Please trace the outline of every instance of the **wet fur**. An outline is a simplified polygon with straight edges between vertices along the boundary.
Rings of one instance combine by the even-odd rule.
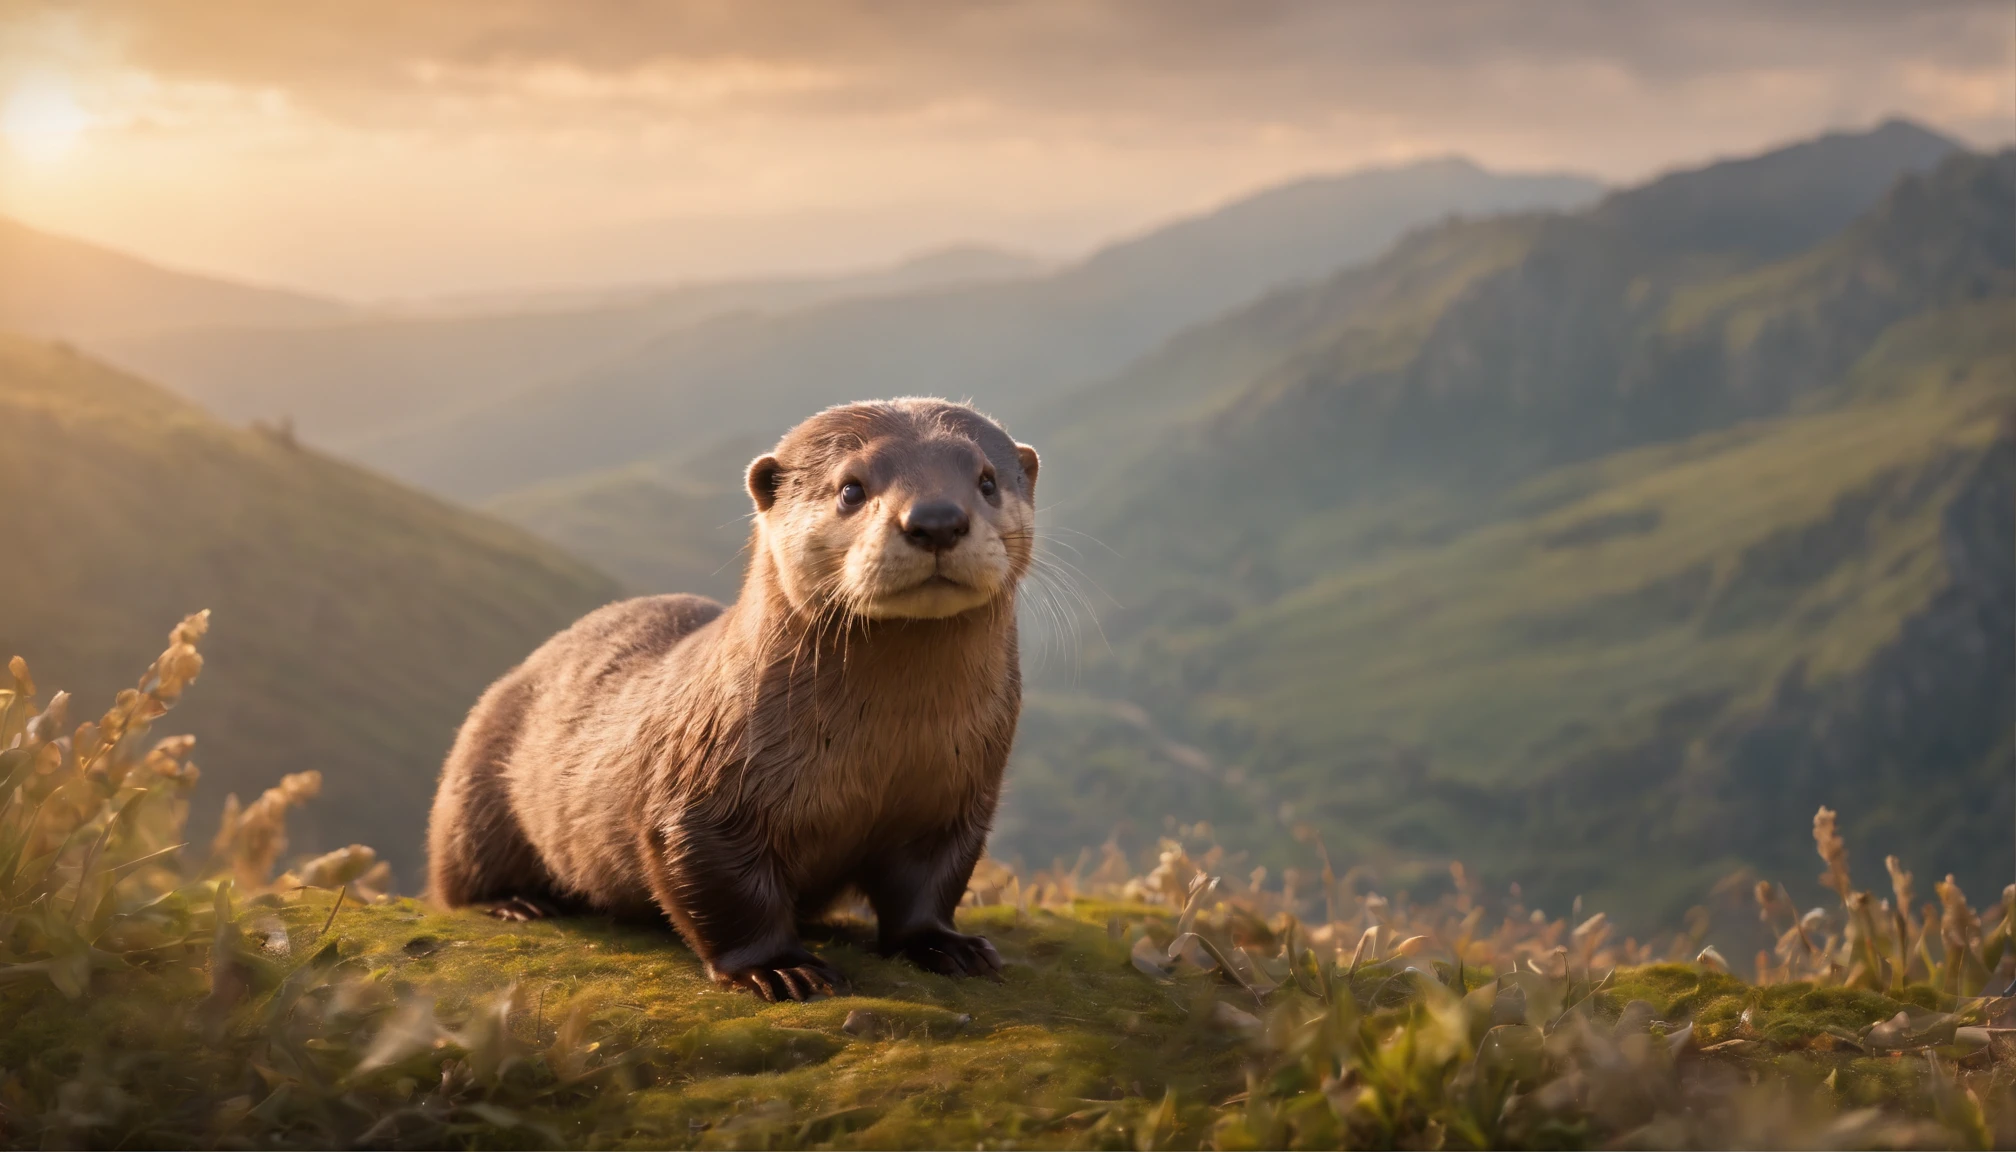
[[[802,425],[750,469],[758,511],[742,593],[732,606],[681,595],[638,598],[602,608],[555,637],[483,694],[449,753],[429,828],[430,892],[446,905],[580,906],[623,915],[664,914],[722,982],[777,999],[841,988],[839,975],[801,946],[796,928],[854,889],[875,908],[880,945],[940,971],[989,975],[1000,965],[986,941],[955,932],[951,918],[988,835],[1021,702],[1014,587],[1029,566],[1035,455],[968,408],[931,400],[830,409]],[[1001,496],[991,504],[974,494],[973,534],[920,570],[918,549],[892,535],[903,501],[957,488],[976,465],[998,479]],[[878,503],[857,519],[832,511],[831,489],[865,467]],[[936,569],[959,577],[951,593],[903,591],[900,586]]]

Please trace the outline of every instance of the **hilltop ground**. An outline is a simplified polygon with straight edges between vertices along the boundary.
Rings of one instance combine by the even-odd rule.
[[[1602,913],[1576,924],[1485,895],[1459,863],[1450,865],[1451,890],[1430,904],[1377,895],[1334,873],[1311,830],[1320,875],[1256,869],[1239,882],[1224,851],[1168,839],[1145,874],[1110,844],[1102,860],[1026,877],[986,860],[970,884],[961,924],[988,933],[1008,963],[1003,981],[952,981],[868,953],[866,923],[840,914],[817,938],[859,994],[803,1004],[771,1004],[714,988],[668,931],[577,918],[520,926],[384,895],[389,868],[356,844],[273,873],[287,855],[285,814],[320,792],[319,773],[293,773],[246,805],[230,797],[208,853],[185,850],[193,740],[150,733],[202,671],[207,612],[177,625],[162,656],[96,720],[72,726],[68,695],[40,691],[18,656],[0,693],[0,1145],[29,1147],[874,1147],[1049,1146],[1132,1147],[1987,1146],[2016,1144],[2016,1001],[1998,993],[2016,982],[2016,884],[1977,910],[1949,876],[1921,906],[1910,873],[1888,858],[1893,904],[1855,887],[1832,810],[1814,816],[1813,840],[1840,908],[1799,913],[1779,886],[1758,882],[1754,897],[1777,946],[1756,952],[1757,986],[1740,982],[1706,939],[1706,915],[1668,939],[1616,941]]]
[[[1710,969],[1667,964],[1622,969],[1599,986],[1437,969],[1438,980],[1400,975],[1404,957],[1362,968],[1336,1010],[1299,991],[1273,993],[1265,1010],[1231,980],[1153,977],[1134,961],[1133,940],[1171,937],[1169,909],[1081,899],[1066,907],[972,907],[962,925],[988,932],[1008,963],[1005,982],[955,981],[874,956],[845,937],[819,945],[856,985],[857,996],[775,1006],[710,986],[693,956],[662,931],[581,920],[510,926],[473,913],[438,914],[408,899],[361,907],[316,891],[253,900],[219,938],[220,978],[180,964],[106,974],[81,1004],[39,979],[0,987],[0,1141],[65,1146],[1153,1147],[1372,1144],[1688,1144],[1702,1139],[1857,1146],[2007,1144],[2009,1069],[1933,1009],[1953,1001],[1921,986],[1897,1000],[1872,992],[1795,983],[1760,991]],[[1944,1030],[1905,1054],[1880,1054],[1884,1026],[1901,1012]],[[1332,1075],[1308,1083],[1312,1050]],[[1695,1106],[1711,1091],[1722,1103],[1706,1115]],[[1342,1025],[1326,1047],[1310,1037]],[[1473,989],[1462,1001],[1443,982]]]

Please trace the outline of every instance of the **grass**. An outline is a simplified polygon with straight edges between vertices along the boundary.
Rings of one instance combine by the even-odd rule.
[[[1682,1087],[1762,1070],[1815,1094],[1803,1102],[1835,1123],[1859,1107],[1878,1107],[1889,1128],[1952,1137],[1934,1118],[1932,1067],[1813,1045],[1811,1039],[1869,1030],[1907,1002],[1799,984],[1762,990],[1766,1014],[1750,1013],[1768,1051],[1698,1053],[1733,1036],[1757,989],[1686,964],[1619,969],[1604,989],[1547,1031],[1538,1008],[1513,1025],[1490,1025],[1499,983],[1472,970],[1468,999],[1446,984],[1413,986],[1391,964],[1361,971],[1347,1009],[1297,993],[1276,997],[1258,1028],[1221,1009],[1261,1012],[1238,988],[1198,974],[1160,982],[1129,965],[1128,932],[1167,937],[1169,909],[1084,901],[1060,908],[973,908],[961,926],[989,933],[1009,963],[1004,984],[950,980],[834,942],[822,948],[858,986],[855,997],[778,1006],[714,989],[668,932],[583,921],[510,927],[473,913],[438,914],[410,900],[332,910],[328,892],[251,902],[239,921],[278,920],[260,931],[271,972],[211,1033],[200,1023],[211,993],[202,972],[175,966],[105,977],[82,1008],[43,984],[0,989],[10,1028],[0,1044],[0,1134],[13,1145],[49,1137],[99,1146],[213,1146],[954,1147],[1322,1146],[1401,1143],[1439,1128],[1450,1146],[1600,1142],[1617,1123],[1571,1101],[1519,1122],[1481,1121],[1462,1081],[1512,1037],[1543,1033],[1531,1090],[1491,1098],[1530,1097],[1580,1066],[1584,1054],[1548,1051],[1547,1041],[1585,1027],[1612,1044],[1625,1006],[1643,999],[1661,1021],[1691,1019],[1698,1034],[1678,1060],[1664,1042],[1640,1072],[1670,1079],[1676,1101],[1642,1103],[1642,1126],[1673,1110]],[[1996,1104],[1987,1116],[2006,1124],[2007,1067],[1945,1073]],[[1341,1015],[1360,1035],[1313,1054],[1305,1032],[1334,1026]],[[1332,1084],[1356,1072],[1346,1108],[1310,1064],[1329,1060]],[[1974,1046],[1936,1048],[1941,1060],[1978,1060]]]
[[[1127,951],[1098,924],[1056,913],[974,913],[966,922],[990,933],[1010,965],[1007,984],[952,982],[838,943],[824,948],[860,990],[854,997],[783,1007],[715,989],[668,932],[580,922],[509,928],[476,914],[435,914],[409,900],[341,910],[325,934],[331,898],[324,892],[273,907],[295,949],[273,977],[307,984],[319,1018],[299,1010],[296,1022],[329,1021],[328,1001],[379,995],[385,1004],[348,1035],[325,1027],[295,1041],[308,1068],[234,1106],[249,1073],[287,1043],[271,1019],[276,991],[252,997],[233,1014],[217,1046],[160,1004],[194,1010],[206,992],[183,971],[133,976],[117,995],[95,998],[86,1019],[51,989],[8,989],[6,1011],[17,1022],[0,1048],[14,1090],[57,1101],[97,1054],[76,1045],[85,1035],[125,1051],[145,1051],[180,1073],[131,1086],[127,1107],[94,1128],[94,1142],[184,1145],[224,1114],[245,1143],[349,1143],[392,1116],[426,1144],[457,1122],[483,1123],[487,1142],[513,1137],[476,1106],[485,1102],[521,1118],[531,1143],[639,1146],[794,1146],[845,1138],[847,1146],[920,1146],[1069,1138],[1055,1123],[1098,1098],[1146,1111],[1136,1085],[1203,1098],[1237,1085],[1238,1052],[1127,965]],[[491,1041],[521,1063],[515,1078],[439,1093],[443,1061],[482,1059],[470,1029],[488,1013],[501,1013],[506,1036]],[[402,1005],[424,1004],[449,1040],[437,1049],[432,1037],[354,1088],[343,1080],[379,1043]],[[569,1061],[596,1070],[591,1089],[562,1093],[557,1068]],[[271,1101],[279,1088],[322,1088],[333,1100]]]
[[[17,657],[0,710],[0,1142],[113,1147],[1270,1147],[1776,1143],[1992,1145],[2016,1136],[2016,1071],[2003,1044],[2014,1002],[1982,993],[2016,971],[2016,885],[1995,909],[1975,910],[1949,882],[1913,925],[1910,875],[1889,862],[1900,913],[1853,887],[1830,812],[1815,818],[1815,844],[1842,896],[1843,914],[1806,913],[1747,985],[1691,932],[1654,942],[1618,941],[1600,914],[1578,924],[1487,902],[1459,865],[1448,897],[1422,905],[1359,891],[1309,836],[1321,874],[1220,876],[1228,856],[1167,841],[1145,872],[1112,845],[1069,869],[1026,874],[983,861],[959,916],[962,928],[987,933],[1006,960],[1002,981],[951,980],[869,952],[870,926],[843,910],[818,933],[819,947],[853,982],[856,996],[781,1005],[718,989],[665,928],[575,919],[521,926],[392,897],[369,849],[340,850],[271,876],[286,853],[285,812],[320,788],[314,773],[293,776],[228,815],[207,857],[177,850],[193,776],[186,739],[148,740],[202,670],[207,614],[178,625],[165,652],[102,718],[69,731],[65,696],[37,710],[37,686]],[[1777,897],[1758,889],[1767,920]]]

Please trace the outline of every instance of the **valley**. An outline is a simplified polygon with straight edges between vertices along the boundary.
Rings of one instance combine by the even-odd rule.
[[[1823,802],[1875,851],[1910,848],[1972,888],[1999,888],[1998,851],[2015,816],[2012,489],[2016,484],[2016,155],[1975,156],[1923,128],[1898,121],[1668,175],[1605,195],[1574,177],[1501,175],[1449,160],[1284,186],[1050,269],[974,254],[851,278],[558,299],[411,316],[289,316],[77,339],[263,432],[232,429],[145,383],[46,344],[9,342],[2,386],[14,406],[10,538],[49,541],[12,568],[0,638],[94,692],[112,683],[100,665],[191,609],[211,606],[238,685],[205,694],[232,713],[189,712],[219,789],[282,762],[321,766],[332,785],[313,842],[370,841],[411,874],[439,754],[482,683],[585,608],[633,590],[733,595],[749,526],[741,471],[781,428],[826,402],[912,391],[970,396],[1043,452],[1044,564],[1024,601],[1029,699],[993,850],[1038,867],[1117,835],[1133,848],[1201,820],[1254,864],[1306,866],[1314,838],[1380,886],[1434,895],[1452,857],[1551,909],[1596,899],[1622,922],[1671,923],[1725,875],[1763,869],[1804,895],[1798,829]]]

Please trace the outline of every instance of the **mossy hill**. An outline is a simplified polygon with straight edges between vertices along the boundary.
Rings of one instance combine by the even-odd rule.
[[[47,679],[93,702],[130,683],[132,659],[190,611],[215,606],[216,690],[191,703],[183,717],[205,775],[193,810],[207,823],[229,790],[250,799],[284,772],[322,771],[324,798],[299,822],[296,849],[328,848],[359,840],[379,847],[409,886],[419,880],[419,841],[441,759],[465,711],[488,682],[573,618],[621,594],[613,581],[524,533],[301,447],[284,434],[228,428],[181,400],[60,346],[0,337],[0,537],[7,541],[0,577],[0,650],[24,656]]]
[[[962,927],[988,932],[1008,963],[1004,982],[956,981],[871,955],[846,937],[818,945],[856,985],[856,996],[777,1006],[711,987],[694,959],[663,930],[572,920],[523,926],[430,911],[411,902],[333,909],[328,893],[251,901],[227,930],[238,984],[181,965],[103,974],[86,1000],[67,1000],[40,980],[0,985],[0,1137],[116,1147],[470,1146],[475,1147],[1239,1147],[1253,1133],[1262,1092],[1327,1110],[1324,1092],[1248,1077],[1269,1063],[1234,1007],[1255,1008],[1235,986],[1194,979],[1167,986],[1142,975],[1128,960],[1133,938],[1167,939],[1169,919],[1153,908],[1086,901],[1055,909],[978,908],[962,913]],[[1922,1117],[1933,1109],[1915,1064],[1859,1055],[1847,1038],[1935,996],[1922,990],[1901,1001],[1866,992],[1788,984],[1760,991],[1698,968],[1669,965],[1621,971],[1587,1000],[1591,1023],[1607,1034],[1623,1013],[1655,1019],[1655,1036],[1692,1023],[1685,1045],[1695,1076],[1791,1073],[1824,1106]],[[1606,1107],[1627,1114],[1643,1102],[1572,1102],[1573,1126],[1538,1129],[1549,1142],[1601,1143]],[[1356,990],[1367,1004],[1407,998],[1384,969]],[[1455,1089],[1417,1121],[1436,1131],[1463,1113]],[[1517,1027],[1458,1060],[1491,1062]],[[1521,1075],[1533,1100],[1549,1081],[1537,1063]],[[1424,1083],[1461,1085],[1440,1063]],[[1395,1040],[1380,1052],[1413,1051],[1413,1041]],[[1761,1037],[1702,1055],[1726,1039]],[[1381,1067],[1368,1051],[1363,1075]]]

